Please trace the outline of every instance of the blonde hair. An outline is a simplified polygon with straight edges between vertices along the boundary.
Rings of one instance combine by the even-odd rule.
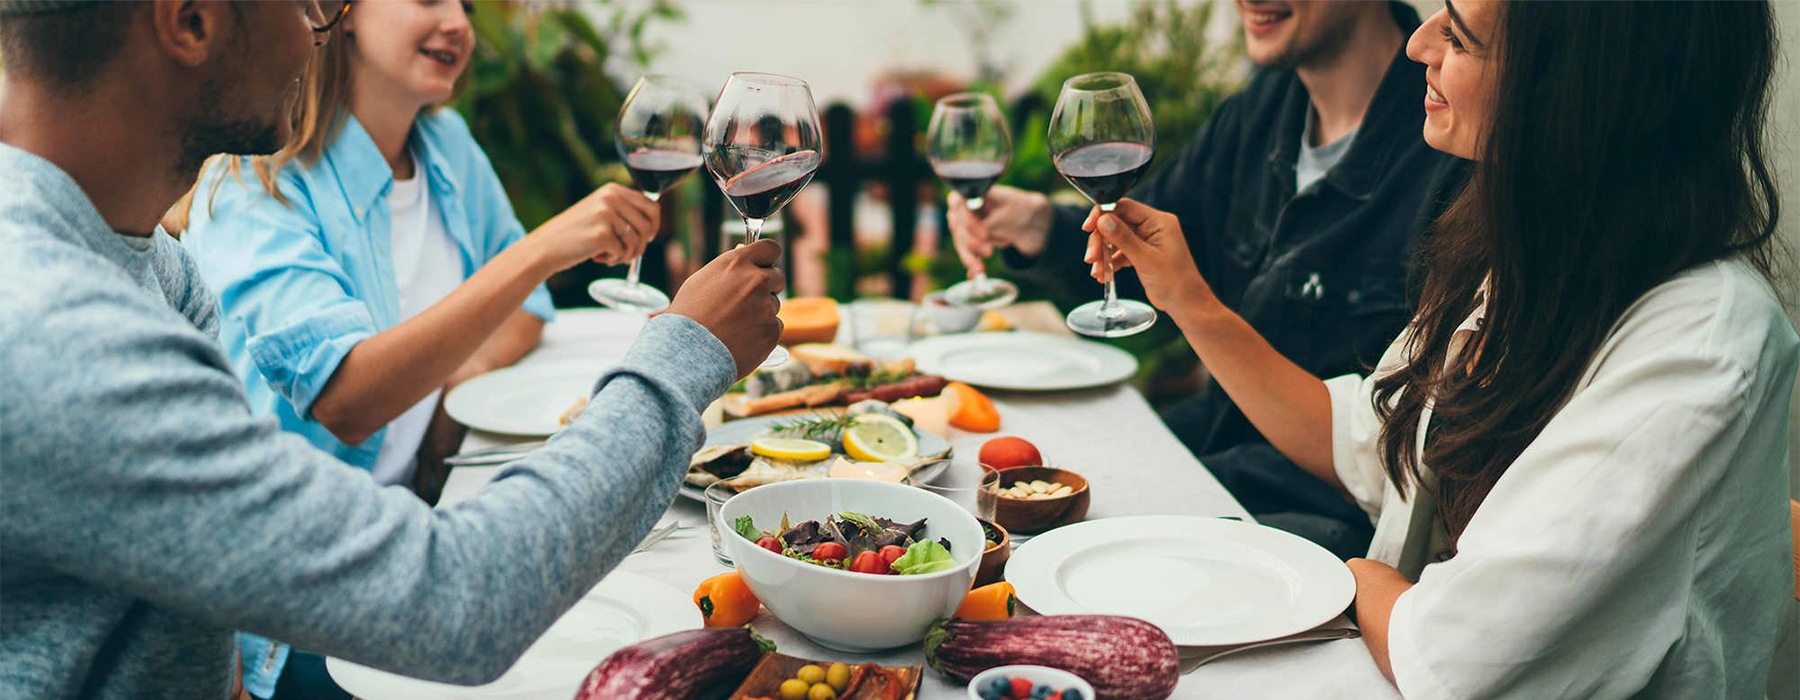
[[[279,190],[277,177],[283,166],[296,158],[309,165],[316,163],[342,126],[348,107],[351,80],[350,65],[351,42],[347,36],[339,36],[315,52],[301,80],[300,94],[289,116],[293,129],[289,142],[274,155],[250,157],[251,166],[267,193],[283,204],[289,203]],[[221,154],[209,158],[195,184],[165,215],[162,222],[165,230],[178,238],[190,223],[191,208],[206,173],[217,167],[223,167],[227,176],[242,179],[242,159],[237,155]],[[216,179],[207,195],[208,205],[224,181],[223,177]]]

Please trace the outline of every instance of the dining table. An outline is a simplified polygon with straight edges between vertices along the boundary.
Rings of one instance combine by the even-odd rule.
[[[1024,436],[1036,444],[1047,459],[1087,477],[1092,495],[1087,520],[1146,515],[1177,515],[1255,520],[1165,426],[1146,399],[1126,382],[1108,386],[1060,392],[990,392],[1003,420],[1000,434]],[[1381,674],[1361,639],[1341,639],[1247,650],[1184,671],[1174,693],[1174,698],[1348,698],[1374,700],[1399,697],[1395,689]],[[626,558],[616,569],[690,592],[705,579],[730,570],[714,558],[704,504],[678,496],[663,517],[662,524],[678,524],[671,536]],[[623,357],[644,322],[644,317],[603,309],[568,309],[546,327],[541,343],[519,366],[592,363],[595,371]],[[751,624],[785,654],[812,659],[897,666],[924,665],[924,655],[919,644],[864,656],[833,651],[815,644],[764,609]],[[953,448],[953,462],[935,483],[973,487],[983,473],[975,458],[982,444],[994,435],[953,430],[946,438]],[[476,496],[506,466],[458,466],[447,476],[438,508]],[[1012,306],[1005,314],[1012,324],[1027,331],[1068,334],[1053,307],[1042,302]],[[970,697],[967,688],[926,667],[917,698],[950,700]],[[530,439],[471,430],[464,444],[465,452]]]

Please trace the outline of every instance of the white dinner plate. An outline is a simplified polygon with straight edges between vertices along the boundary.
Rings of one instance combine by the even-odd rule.
[[[905,353],[914,358],[920,371],[984,388],[1031,391],[1068,390],[1108,385],[1128,379],[1137,369],[1137,361],[1130,353],[1105,344],[1053,335],[1027,332],[971,333],[940,336],[913,343]]]
[[[748,443],[770,426],[803,418],[795,415],[753,417],[730,421],[708,430],[704,447],[737,443]],[[948,456],[952,448],[943,437],[914,427],[914,431],[919,443],[919,454],[925,456]],[[916,482],[931,483],[950,467],[951,461],[946,459],[922,467],[913,473],[911,478]],[[696,501],[705,502],[704,489],[683,482],[679,491],[681,495]]]
[[[567,700],[574,696],[582,680],[599,662],[618,649],[643,640],[701,626],[700,616],[686,595],[665,583],[615,570],[543,634],[504,675],[492,683],[471,688],[414,679],[365,667],[335,658],[327,659],[328,672],[338,685],[362,700]]]
[[[1134,516],[1087,521],[1052,530],[1017,548],[1006,566],[1005,578],[1015,586],[1018,599],[1040,614],[1108,614],[1138,617],[1161,627],[1177,645],[1187,646],[1233,645],[1273,639],[1317,627],[1342,613],[1352,601],[1356,587],[1349,569],[1326,549],[1295,535],[1265,526],[1215,518],[1176,516]]]
[[[444,400],[445,410],[452,418],[473,429],[509,435],[528,436],[549,436],[561,428],[560,417],[574,405],[590,396],[595,383],[612,362],[599,359],[592,361],[517,366],[499,369],[477,377],[457,386]]]

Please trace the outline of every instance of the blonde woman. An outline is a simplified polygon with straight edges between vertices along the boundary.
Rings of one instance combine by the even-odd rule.
[[[215,162],[170,220],[221,302],[221,339],[255,410],[276,416],[284,428],[387,484],[416,485],[426,499],[435,499],[438,459],[460,439],[460,431],[439,409],[441,393],[463,380],[512,363],[534,347],[553,312],[543,280],[585,259],[609,262],[632,260],[658,228],[658,209],[637,191],[610,183],[526,236],[490,164],[459,115],[437,107],[452,97],[475,44],[467,3],[405,0],[357,4],[338,24],[339,38],[319,52],[299,88],[294,138],[277,156]],[[335,690],[316,656],[290,653],[281,643],[243,636],[245,687],[257,697],[330,697]]]

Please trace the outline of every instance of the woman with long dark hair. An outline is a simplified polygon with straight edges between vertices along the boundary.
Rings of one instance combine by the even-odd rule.
[[[1320,380],[1287,361],[1217,300],[1196,271],[1175,218],[1127,199],[1113,216],[1090,215],[1090,262],[1102,240],[1118,248],[1117,264],[1135,266],[1151,300],[1179,325],[1215,378],[1273,444],[1301,466],[1352,494],[1379,523],[1368,559],[1349,562],[1359,584],[1354,608],[1375,661],[1406,696],[1760,698],[1792,590],[1786,454],[1789,409],[1800,344],[1779,303],[1774,238],[1779,205],[1762,144],[1776,43],[1767,2],[1537,3],[1452,0],[1412,36],[1407,54],[1427,65],[1426,142],[1474,163],[1472,179],[1422,244],[1419,312],[1370,375]]]

